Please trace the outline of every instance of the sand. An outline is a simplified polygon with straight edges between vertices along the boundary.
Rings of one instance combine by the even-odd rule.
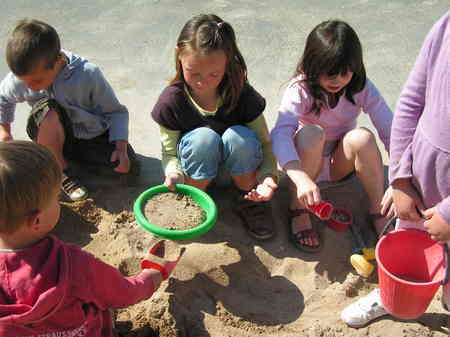
[[[178,245],[186,248],[186,252],[169,280],[165,281],[151,298],[133,306],[115,311],[117,331],[123,336],[245,337],[266,336],[282,337],[299,336],[324,337],[389,336],[402,337],[449,336],[450,316],[441,308],[439,292],[424,315],[413,321],[403,321],[387,316],[364,328],[352,330],[339,320],[340,311],[359,297],[366,294],[378,284],[376,272],[368,279],[359,278],[350,265],[351,243],[349,232],[337,233],[317,222],[323,232],[325,247],[319,254],[311,255],[300,252],[290,244],[287,232],[287,195],[285,178],[273,201],[273,205],[277,236],[268,242],[257,242],[247,235],[239,219],[232,211],[232,188],[223,186],[212,189],[211,194],[219,207],[219,218],[215,227],[202,237],[190,240],[173,242],[168,246],[169,252]],[[112,183],[92,189],[89,200],[76,203],[63,203],[61,219],[55,231],[60,238],[78,244],[104,261],[115,266],[127,275],[139,272],[139,262],[156,238],[136,224],[132,211],[133,202],[139,194],[151,186],[117,187]],[[324,199],[333,200],[334,206],[350,208],[357,222],[363,221],[366,198],[355,178],[336,186],[323,188]]]

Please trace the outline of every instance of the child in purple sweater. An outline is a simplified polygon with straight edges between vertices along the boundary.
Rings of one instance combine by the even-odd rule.
[[[59,220],[60,208],[58,197],[62,174],[57,162],[51,152],[41,145],[32,142],[20,141],[0,142],[0,243],[0,336],[5,337],[98,336],[113,337],[113,328],[110,308],[126,307],[148,298],[156,291],[162,280],[168,277],[178,262],[162,260],[162,243],[156,245],[150,250],[148,268],[136,276],[126,278],[116,269],[74,245],[66,243],[49,234]]]
[[[356,128],[357,119],[362,111],[368,113],[386,149],[389,150],[389,141],[392,118],[392,113],[373,83],[367,78],[362,57],[362,48],[356,33],[347,23],[338,20],[324,21],[314,28],[308,37],[303,55],[297,66],[294,76],[286,89],[282,100],[276,125],[271,132],[273,151],[279,163],[290,179],[290,203],[289,210],[291,238],[296,247],[307,252],[316,252],[322,247],[319,233],[312,229],[311,220],[306,207],[318,204],[322,200],[317,182],[322,181],[339,181],[353,172],[359,177],[369,197],[369,222],[375,224],[377,231],[388,221],[385,217],[393,214],[391,188],[384,193],[384,176],[382,159],[373,134],[367,128]]]
[[[399,217],[397,228],[413,227],[427,230],[433,239],[444,244],[450,242],[450,69],[450,10],[433,27],[426,38],[419,55],[400,96],[393,121],[391,136],[389,179],[393,189],[393,198],[396,211]],[[362,327],[378,317],[388,314],[381,304],[379,289],[378,288],[345,309],[341,315],[343,321],[353,327]],[[450,283],[443,287],[442,304],[448,311],[450,304]]]

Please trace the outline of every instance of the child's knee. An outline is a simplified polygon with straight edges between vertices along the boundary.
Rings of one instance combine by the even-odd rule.
[[[318,125],[306,125],[301,128],[297,133],[295,137],[295,142],[297,150],[310,150],[318,147],[322,147],[325,143],[326,138],[325,133],[322,127]]]
[[[210,157],[213,157],[215,153],[219,153],[221,145],[221,138],[216,132],[211,129],[202,127],[197,129],[190,133],[187,137],[182,139],[180,146],[180,154],[182,158],[187,156],[191,157],[195,157],[199,160],[205,160]]]
[[[350,131],[345,135],[345,139],[352,148],[356,151],[376,149],[377,148],[375,135],[367,128],[362,127],[360,128],[354,129]]]
[[[222,136],[222,140],[225,148],[232,154],[237,155],[243,158],[249,158],[254,157],[256,152],[260,151],[261,145],[256,136],[254,131],[246,127],[238,125],[239,126],[234,126],[226,130]]]
[[[38,127],[39,129],[40,130],[44,128],[52,128],[52,130],[55,130],[55,128],[62,128],[62,124],[60,120],[59,115],[57,111],[53,109],[49,109],[40,123]]]

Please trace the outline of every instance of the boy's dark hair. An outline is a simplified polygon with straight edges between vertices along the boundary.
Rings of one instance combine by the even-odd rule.
[[[236,106],[245,83],[247,82],[247,69],[245,61],[237,46],[235,33],[231,25],[214,14],[200,14],[190,19],[183,27],[177,40],[177,48],[175,53],[176,75],[170,82],[171,84],[179,82],[184,80],[182,68],[179,58],[180,54],[187,51],[193,51],[204,55],[216,51],[223,50],[227,59],[227,63],[224,76],[218,88],[224,100],[224,104],[227,110],[231,110]]]
[[[43,22],[33,19],[22,19],[17,24],[13,31],[11,36],[8,41],[6,51],[6,57],[9,68],[16,76],[22,76],[31,72],[38,63],[44,61],[46,69],[52,69],[61,52],[60,39],[55,29],[51,26]]]
[[[54,195],[56,189],[60,187],[62,172],[53,154],[45,147],[36,143],[28,141],[9,141],[7,142],[0,142],[0,233],[12,233],[17,229],[17,225],[25,221],[28,216],[33,215],[33,213],[46,207],[49,203]]]
[[[353,95],[359,92],[365,87],[366,81],[366,71],[363,63],[362,48],[358,36],[351,26],[345,22],[338,20],[329,20],[321,23],[314,28],[308,36],[303,54],[295,70],[294,77],[300,74],[305,75],[303,81],[307,86],[310,91],[313,98],[313,103],[310,111],[318,115],[322,107],[326,106],[327,103],[326,94],[319,84],[319,76],[323,75],[330,76],[341,74],[344,75],[349,71],[353,71],[353,76],[350,82],[345,88],[345,95],[348,100],[354,104]]]

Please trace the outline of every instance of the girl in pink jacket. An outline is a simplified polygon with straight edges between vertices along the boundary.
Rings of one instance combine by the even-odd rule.
[[[387,222],[386,216],[393,214],[391,190],[384,191],[384,176],[382,159],[373,133],[365,128],[357,128],[357,118],[363,112],[368,114],[388,152],[392,117],[392,113],[373,83],[367,78],[363,62],[361,45],[356,33],[347,23],[337,20],[330,20],[317,25],[308,36],[303,55],[298,64],[293,78],[286,89],[282,100],[276,125],[271,133],[273,151],[279,163],[290,179],[290,207],[289,211],[291,239],[296,247],[307,252],[317,252],[321,247],[320,235],[312,228],[310,216],[306,208],[317,204],[322,200],[317,182],[322,181],[340,181],[355,171],[367,193],[369,201],[369,211],[368,224],[374,224],[377,230]]]

